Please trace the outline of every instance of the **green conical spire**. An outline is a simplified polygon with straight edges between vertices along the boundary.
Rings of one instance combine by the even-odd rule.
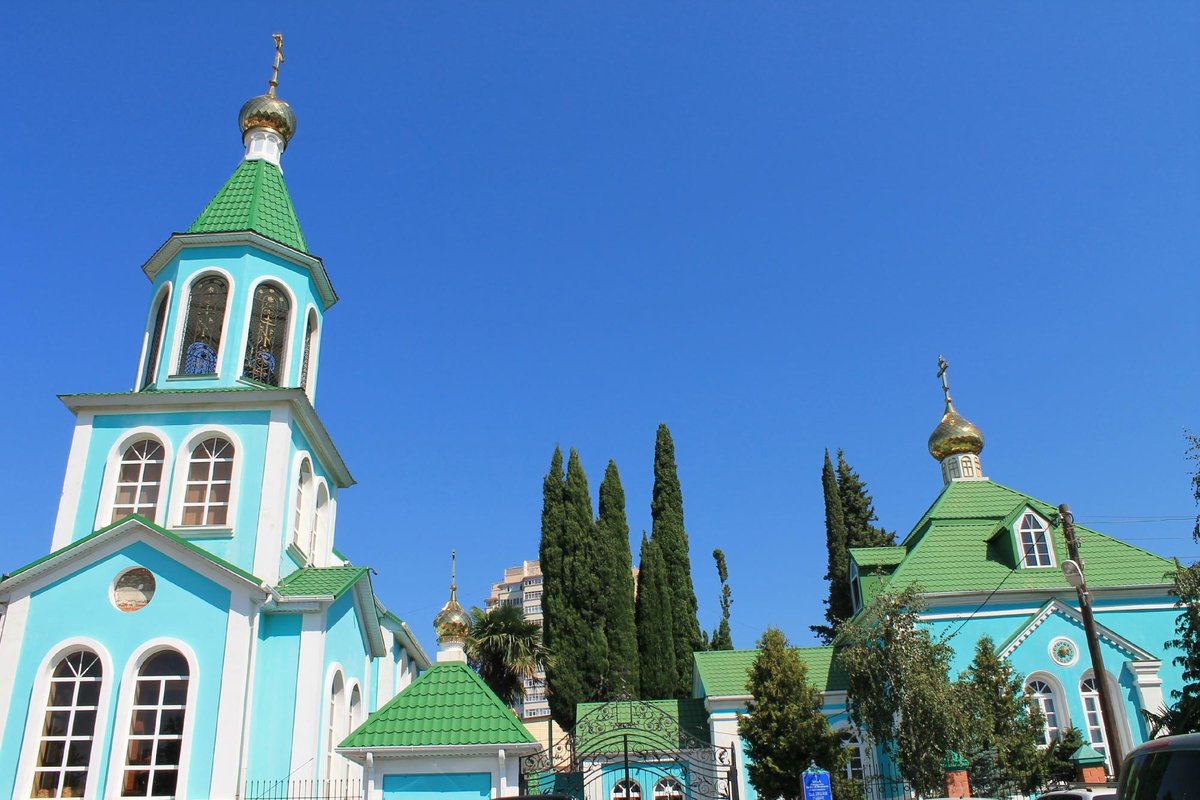
[[[279,167],[263,159],[243,160],[233,174],[188,229],[188,233],[252,231],[307,254],[307,246]]]

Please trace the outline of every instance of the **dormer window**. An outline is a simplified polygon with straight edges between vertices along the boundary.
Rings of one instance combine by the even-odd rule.
[[[1030,511],[1026,511],[1021,517],[1018,523],[1017,534],[1022,562],[1025,567],[1050,567],[1055,566],[1050,541],[1048,527],[1039,517]]]

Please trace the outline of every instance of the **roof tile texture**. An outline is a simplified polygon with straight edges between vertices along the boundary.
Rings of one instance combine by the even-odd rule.
[[[307,254],[307,246],[279,167],[265,160],[244,160],[188,229],[188,233],[225,232],[250,230]]]

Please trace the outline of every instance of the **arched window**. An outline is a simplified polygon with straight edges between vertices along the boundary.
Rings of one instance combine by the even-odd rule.
[[[315,311],[310,311],[307,321],[302,358],[302,365],[300,379],[300,387],[306,391],[311,397],[313,393],[309,384],[310,362],[315,343],[317,324]]]
[[[339,776],[334,775],[334,770],[337,765],[335,749],[343,737],[342,732],[344,721],[346,699],[345,694],[345,683],[342,675],[339,671],[334,674],[331,688],[327,713],[325,779],[333,779]]]
[[[242,376],[263,383],[276,386],[280,385],[282,364],[288,329],[290,303],[282,289],[272,283],[262,283],[255,290],[248,329],[247,346]]]
[[[1036,678],[1029,680],[1027,686],[1032,698],[1042,712],[1044,719],[1044,744],[1049,745],[1060,738],[1061,732],[1058,704],[1053,687],[1047,682]]]
[[[115,522],[131,514],[138,514],[152,521],[156,518],[161,486],[164,461],[164,448],[156,439],[145,439],[128,446],[122,455],[119,465],[111,521]]]
[[[965,478],[970,478],[975,476],[974,466],[970,455],[963,455],[961,459],[962,476]]]
[[[313,520],[307,554],[310,562],[315,562],[318,548],[324,549],[328,548],[329,496],[328,491],[324,483],[320,483],[317,489]]]
[[[34,775],[31,797],[82,797],[86,790],[103,675],[99,658],[90,651],[80,650],[69,654],[60,660],[52,673]]]
[[[1018,530],[1024,565],[1028,567],[1044,567],[1053,565],[1047,529],[1034,513],[1026,512],[1021,518]]]
[[[193,448],[189,462],[185,488],[181,524],[187,526],[221,526],[227,524],[232,482],[233,463],[235,454],[233,445],[222,437],[212,437],[202,441]]]
[[[653,791],[653,800],[683,800],[684,794],[684,790],[682,784],[676,779],[672,777],[664,777],[655,784]]]
[[[153,655],[144,662],[139,670],[135,687],[121,792],[122,797],[173,797],[176,793],[178,774],[183,752],[183,733],[187,707],[189,671],[185,657],[173,650],[164,650]]]
[[[1107,758],[1108,750],[1104,727],[1104,721],[1099,699],[1098,684],[1094,676],[1088,676],[1080,682],[1080,694],[1085,714],[1088,738],[1093,748]]]
[[[848,756],[845,767],[845,774],[848,779],[860,781],[864,779],[864,750],[859,736],[852,729],[846,729],[841,732],[840,738],[843,749],[847,751]]]
[[[640,784],[633,780],[620,780],[614,786],[611,793],[611,800],[641,800],[642,792]]]
[[[140,388],[144,389],[154,382],[157,372],[158,360],[164,328],[169,296],[169,290],[164,292],[156,311],[147,356],[144,367],[143,379]]]
[[[228,284],[223,277],[209,276],[198,280],[191,288],[178,369],[179,373],[190,375],[203,375],[216,374],[218,358],[228,292]]]
[[[297,484],[293,522],[293,542],[296,547],[301,549],[307,544],[306,523],[310,523],[307,506],[313,477],[310,462],[305,458],[301,464]]]

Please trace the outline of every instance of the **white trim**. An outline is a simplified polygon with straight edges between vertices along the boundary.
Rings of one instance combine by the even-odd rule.
[[[184,535],[190,532],[236,530],[236,525],[243,465],[246,459],[246,452],[239,437],[228,427],[216,423],[195,427],[183,442],[176,454],[170,496],[171,511],[168,517],[170,530]],[[233,446],[234,450],[230,489],[225,525],[213,526],[186,526],[182,524],[183,507],[190,461],[193,450],[206,439],[216,437],[224,438]]]
[[[228,352],[226,348],[229,330],[232,303],[236,286],[231,273],[221,267],[208,266],[195,269],[181,285],[180,291],[176,293],[177,323],[174,328],[172,339],[166,379],[181,375],[182,345],[188,318],[192,288],[198,280],[211,276],[222,277],[227,283],[227,291],[219,344],[216,355],[216,371],[215,375],[201,377],[221,378],[223,356]]]
[[[147,370],[151,368],[145,361],[148,355],[150,342],[153,335],[153,326],[155,315],[160,298],[164,291],[168,294],[166,307],[164,313],[164,323],[161,337],[166,338],[168,324],[171,318],[171,293],[173,282],[167,279],[154,295],[147,318],[142,347],[138,362],[133,391],[141,391],[145,382],[144,378]],[[161,366],[164,351],[165,341],[159,341],[158,362]],[[157,380],[157,371],[150,382]]]
[[[295,780],[316,780],[316,763],[323,706],[327,698],[321,690],[323,685],[322,664],[324,657],[325,611],[313,613],[306,613],[302,618],[300,638],[300,648],[296,681],[296,697],[293,718],[292,744],[289,774]]]
[[[137,677],[142,664],[151,656],[164,650],[174,650],[184,657],[189,669],[187,698],[183,729],[176,795],[177,800],[186,800],[187,795],[190,752],[198,706],[196,701],[201,675],[195,654],[191,647],[181,640],[169,637],[158,637],[140,645],[129,658],[121,678],[109,763],[107,797],[120,797],[128,740],[128,721],[131,717]]]
[[[169,497],[171,492],[174,463],[171,441],[165,432],[158,428],[150,426],[138,426],[127,431],[124,436],[116,441],[107,456],[97,506],[97,511],[93,526],[94,531],[112,524],[111,517],[120,465],[125,449],[140,441],[153,439],[163,447],[163,460],[157,507],[152,522],[163,527]]]
[[[1073,666],[1078,662],[1080,653],[1080,647],[1074,640],[1067,636],[1060,635],[1051,640],[1047,647],[1047,653],[1053,663],[1060,667],[1069,667]],[[1060,661],[1055,655],[1055,646],[1061,643],[1063,643],[1069,646],[1073,652],[1071,658],[1065,662]]]
[[[515,742],[511,743],[464,745],[361,747],[337,747],[337,752],[352,760],[365,759],[369,752],[375,759],[429,759],[434,757],[449,758],[494,757],[497,751],[502,749],[510,753],[524,754],[536,752],[544,748],[539,742]],[[440,769],[437,763],[419,765],[433,771]],[[456,768],[455,773],[461,771]]]
[[[36,671],[27,711],[25,733],[13,793],[13,797],[25,797],[20,787],[32,787],[38,748],[41,742],[41,729],[48,697],[51,674],[61,659],[73,652],[84,649],[90,650],[99,658],[102,671],[101,686],[97,706],[95,727],[92,738],[93,745],[88,768],[84,799],[101,796],[98,791],[99,776],[106,740],[106,727],[109,717],[109,708],[117,679],[110,654],[100,643],[88,637],[71,637],[56,644],[43,658]]]
[[[1051,688],[1052,698],[1055,702],[1058,719],[1057,729],[1060,733],[1064,733],[1074,726],[1071,719],[1070,706],[1065,688],[1059,678],[1046,670],[1036,670],[1025,677],[1023,688],[1028,689],[1030,682],[1036,680],[1046,684]]]
[[[312,513],[309,544],[308,563],[318,567],[327,567],[330,559],[330,550],[329,546],[332,510],[332,498],[325,478],[314,474]],[[323,507],[320,502],[323,494],[325,501]]]
[[[54,530],[51,547],[52,552],[68,545],[72,541],[76,516],[78,512],[83,482],[93,425],[94,415],[89,410],[79,413],[74,428]]]
[[[282,278],[271,275],[260,275],[251,282],[244,302],[243,327],[240,339],[240,347],[238,351],[237,377],[243,377],[246,351],[249,339],[255,293],[259,286],[269,283],[282,291],[289,302],[287,334],[281,353],[283,363],[276,365],[277,386],[291,388],[292,382],[288,379],[295,359],[292,350],[295,338],[297,300],[295,294]]]
[[[1006,658],[1025,642],[1046,620],[1056,613],[1083,627],[1082,613],[1056,598],[1045,604],[1034,617],[1022,626],[998,655],[1002,659]],[[1143,661],[1151,661],[1158,660],[1157,656],[1144,649],[1097,621],[1096,625],[1098,637],[1127,654],[1134,660]]]
[[[1021,608],[974,612],[967,611],[932,614],[922,613],[919,618],[923,621],[935,621],[956,620],[968,618],[989,618],[1013,616],[1024,617],[1037,613],[1045,603]],[[1131,611],[1169,610],[1180,608],[1178,603],[1159,603],[1116,605],[1094,605],[1095,613]],[[1075,598],[1077,593],[1073,589],[1050,590],[1023,590],[1015,590],[1016,592],[1040,595],[1043,598],[1061,594],[1052,598],[1063,602],[1063,598]],[[944,596],[956,599],[973,597],[976,601],[986,596],[985,594],[973,595],[955,595],[946,592]],[[1089,591],[1094,597],[1105,590],[1103,586],[1098,591],[1089,587]],[[1144,588],[1158,590],[1155,594],[1161,594],[1164,587],[1153,586]],[[962,602],[974,602],[974,600],[965,600]],[[927,599],[933,595],[924,595]]]
[[[313,304],[308,303],[304,317],[303,337],[308,338],[308,323],[310,319],[314,321],[312,339],[309,344],[308,367],[305,385],[299,387],[307,393],[311,403],[315,403],[317,366],[318,368],[319,360],[321,335],[323,327],[323,320],[321,315]],[[303,344],[302,344],[300,369],[303,373],[304,365]],[[297,380],[299,381],[300,373],[298,373]]]
[[[290,541],[290,527],[287,523],[287,509],[290,505],[289,495],[293,495],[294,483],[288,482],[291,472],[287,467],[292,438],[292,413],[289,405],[271,406],[266,441],[258,518],[255,533],[253,572],[272,585],[279,579],[282,554],[286,546],[285,541]],[[293,461],[293,466],[298,467],[298,462]]]
[[[28,615],[30,599],[26,594],[0,607],[0,657],[0,741],[4,741],[6,724],[9,716],[9,709],[16,691],[16,677],[26,620]]]
[[[247,667],[253,657],[256,610],[254,601],[248,594],[231,593],[227,623],[217,716],[213,767],[209,790],[212,797],[236,797],[239,789],[242,769],[232,767],[241,765],[242,734],[248,727],[249,706],[245,703],[252,673]]]
[[[1160,713],[1167,709],[1163,695],[1162,688],[1163,681],[1159,674],[1161,662],[1142,661],[1144,662],[1126,662],[1125,667],[1131,674],[1141,707],[1143,712]],[[1166,735],[1165,731],[1159,735]]]
[[[1128,754],[1132,748],[1132,738],[1130,724],[1126,710],[1126,701],[1122,693],[1120,685],[1115,676],[1106,669],[1104,671],[1104,679],[1107,683],[1111,698],[1115,701],[1112,705],[1115,726],[1120,740],[1119,745],[1122,753]],[[1083,725],[1081,729],[1090,741],[1090,734],[1086,717],[1086,705],[1083,700],[1082,683],[1096,673],[1090,667],[1078,676],[1075,689],[1084,713]],[[1112,749],[1110,744],[1105,755],[1111,764]],[[1103,724],[1103,710],[1098,701],[1097,707],[1100,711],[1100,716]],[[1101,725],[1103,736],[1107,737],[1107,728]]]
[[[316,477],[311,456],[307,450],[301,450],[294,453],[290,475],[290,485],[285,495],[286,508],[283,515],[284,527],[286,531],[286,547],[295,549],[305,563],[310,563],[313,554],[307,551],[312,538]],[[301,507],[297,508],[297,497],[300,493],[301,473],[307,461],[309,479],[303,495],[299,497]]]
[[[324,681],[324,691],[321,697],[321,712],[318,732],[316,777],[320,780],[333,780],[333,756],[337,754],[337,748],[344,736],[341,736],[340,723],[344,721],[347,703],[349,681],[340,663],[335,661],[327,665]],[[341,679],[341,692],[335,694],[334,681]]]
[[[1018,569],[1057,569],[1058,563],[1054,542],[1049,521],[1035,511],[1027,504],[1023,510],[1017,513],[1010,527],[1010,531],[1015,545]],[[1026,555],[1021,536],[1020,527],[1021,523],[1027,515],[1031,515],[1041,526],[1050,562],[1049,564],[1029,564],[1026,560]]]
[[[250,648],[246,669],[245,694],[243,700],[244,713],[238,753],[237,786],[244,786],[248,767],[250,736],[253,721],[254,695],[259,628],[262,618],[261,609],[263,602],[254,602],[249,636]],[[269,598],[271,592],[264,584],[263,588]]]

